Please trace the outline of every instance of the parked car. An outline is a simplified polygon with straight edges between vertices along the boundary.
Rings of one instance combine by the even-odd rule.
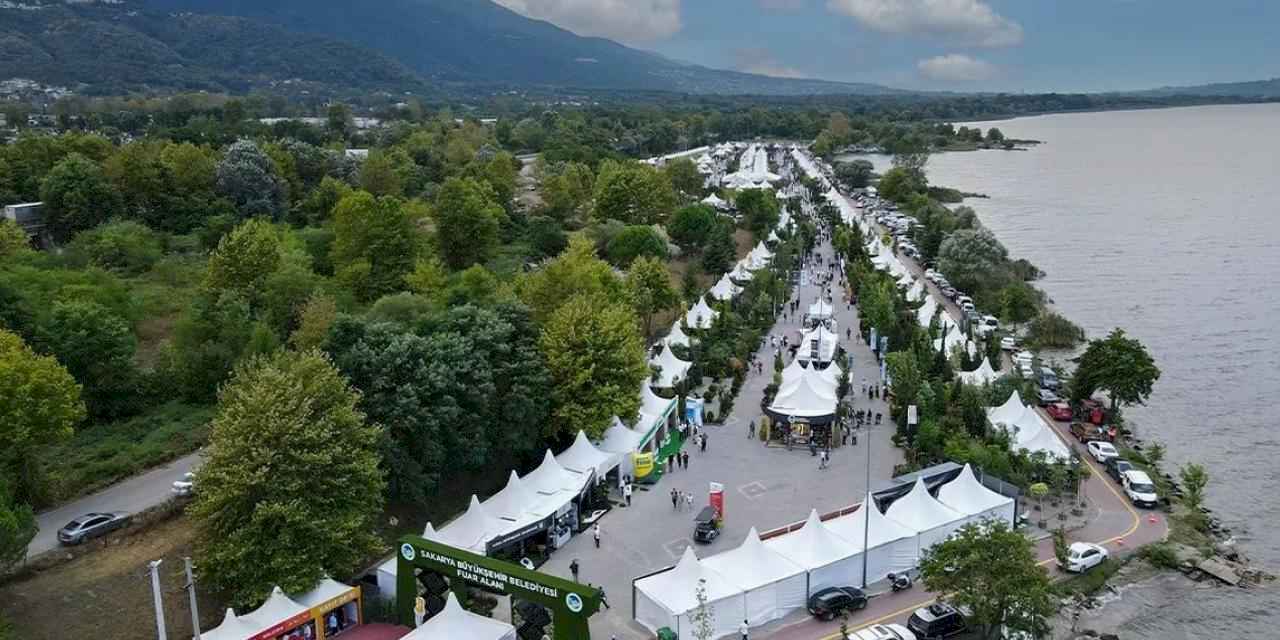
[[[721,532],[721,527],[717,512],[713,507],[709,506],[703,507],[695,518],[694,541],[702,543],[709,543],[715,540]]]
[[[1124,473],[1135,468],[1130,462],[1122,458],[1117,457],[1108,459],[1104,466],[1107,473],[1119,484],[1123,482],[1122,478]]]
[[[1060,401],[1049,404],[1046,408],[1047,413],[1056,421],[1070,421],[1072,418],[1072,411],[1070,405],[1065,402]]]
[[[999,322],[997,318],[991,315],[983,315],[978,322],[977,332],[980,337],[985,337],[990,335],[994,332],[999,329]]]
[[[128,514],[121,512],[92,512],[79,517],[73,520],[60,529],[57,534],[59,542],[65,545],[76,545],[119,529],[126,525],[128,521]]]
[[[1087,442],[1086,448],[1091,456],[1098,462],[1104,464],[1109,458],[1119,457],[1119,453],[1111,443],[1099,440],[1096,440]]]
[[[849,640],[916,640],[916,635],[902,625],[896,624],[889,624],[885,625],[874,625],[857,631],[851,632],[846,636]]]
[[[1060,381],[1055,372],[1047,368],[1042,368],[1039,374],[1039,383],[1041,387],[1057,391],[1060,387]]]
[[[1080,442],[1101,441],[1108,442],[1114,442],[1115,438],[1115,431],[1114,427],[1108,427],[1082,422],[1073,422],[1070,429],[1073,436],[1077,438]]]
[[[182,497],[188,497],[194,495],[195,490],[194,479],[194,474],[190,472],[186,472],[181,480],[172,482],[171,491],[176,495]]]
[[[1109,553],[1103,546],[1084,542],[1075,542],[1070,545],[1067,555],[1067,564],[1061,568],[1069,572],[1083,573],[1105,561],[1109,557]]]
[[[1126,494],[1135,505],[1150,508],[1158,506],[1159,498],[1154,484],[1145,472],[1135,469],[1131,469],[1121,474],[1121,484]]]
[[[825,621],[829,621],[847,612],[857,611],[866,607],[868,599],[865,593],[859,589],[851,586],[831,587],[819,591],[810,596],[807,604],[808,611],[814,616]]]
[[[953,637],[965,632],[967,626],[963,615],[953,607],[939,602],[925,607],[916,609],[910,617],[907,626],[920,640],[933,640]]]
[[[938,274],[934,269],[930,268],[925,271],[924,276],[927,281],[933,282],[937,278]]]
[[[1034,360],[1034,356],[1031,352],[1023,350],[1016,353],[1012,358],[1015,364],[1032,364]]]
[[[1017,349],[1017,343],[1015,339],[1011,336],[1006,336],[1001,339],[1001,349],[1005,351],[1013,351]]]
[[[1039,406],[1046,407],[1061,400],[1054,391],[1044,388],[1040,388],[1038,391],[1037,398]]]
[[[973,306],[973,301],[971,297],[967,295],[957,295],[955,302],[963,308],[966,304],[971,307]]]
[[[1025,378],[1030,379],[1034,376],[1034,370],[1033,366],[1029,363],[1019,363],[1018,366],[1019,373]]]
[[[953,299],[957,294],[957,290],[956,290],[948,284],[943,285],[939,285],[944,296],[948,299]]]
[[[1075,406],[1075,418],[1095,424],[1103,424],[1106,419],[1106,412],[1102,404],[1095,400],[1089,399],[1081,402]]]

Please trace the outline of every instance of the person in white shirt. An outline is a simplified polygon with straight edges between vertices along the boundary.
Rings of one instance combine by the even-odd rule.
[[[739,628],[739,632],[741,635],[741,640],[749,640],[749,628],[747,620],[744,619],[742,623]]]

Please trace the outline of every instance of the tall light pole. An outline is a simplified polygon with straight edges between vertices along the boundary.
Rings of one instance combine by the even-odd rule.
[[[193,570],[193,563],[191,557],[184,557],[185,570],[187,581],[185,585],[189,595],[190,607],[194,640],[201,640],[200,622],[199,619],[197,598]]]
[[[872,440],[871,433],[873,426],[869,420],[865,439],[867,452],[865,473],[866,491],[862,507],[864,518],[864,548],[862,554],[862,570],[863,574],[862,589],[866,589],[868,582],[867,573],[868,565],[867,554],[869,546],[869,513],[866,509],[875,508],[871,495],[870,486],[871,475],[870,473]]]
[[[153,602],[154,606],[158,637],[159,640],[167,640],[161,589],[158,569],[164,560],[160,559],[149,562],[149,567],[153,593]]]

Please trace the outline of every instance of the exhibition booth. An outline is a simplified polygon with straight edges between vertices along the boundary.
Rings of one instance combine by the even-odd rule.
[[[516,628],[510,624],[465,610],[458,602],[454,593],[449,592],[444,606],[441,612],[424,621],[415,629],[406,635],[400,640],[451,640],[455,639],[478,640],[517,640]]]
[[[361,588],[346,585],[325,577],[310,591],[292,599],[276,586],[264,603],[251,612],[238,616],[228,607],[219,626],[200,633],[202,640],[322,640],[337,637],[345,631],[361,624]]]
[[[1070,449],[1056,434],[1054,430],[1036,410],[1023,404],[1016,390],[1004,404],[987,410],[988,420],[994,427],[1007,429],[1011,438],[1011,447],[1017,450],[1024,450],[1030,453],[1043,452],[1053,459],[1066,460],[1071,457]]]

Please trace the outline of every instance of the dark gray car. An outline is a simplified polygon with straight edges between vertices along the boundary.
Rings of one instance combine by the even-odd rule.
[[[73,520],[59,530],[57,535],[60,542],[66,545],[76,545],[93,538],[101,536],[125,526],[128,521],[128,514],[121,512],[98,513],[96,512],[83,515]]]

